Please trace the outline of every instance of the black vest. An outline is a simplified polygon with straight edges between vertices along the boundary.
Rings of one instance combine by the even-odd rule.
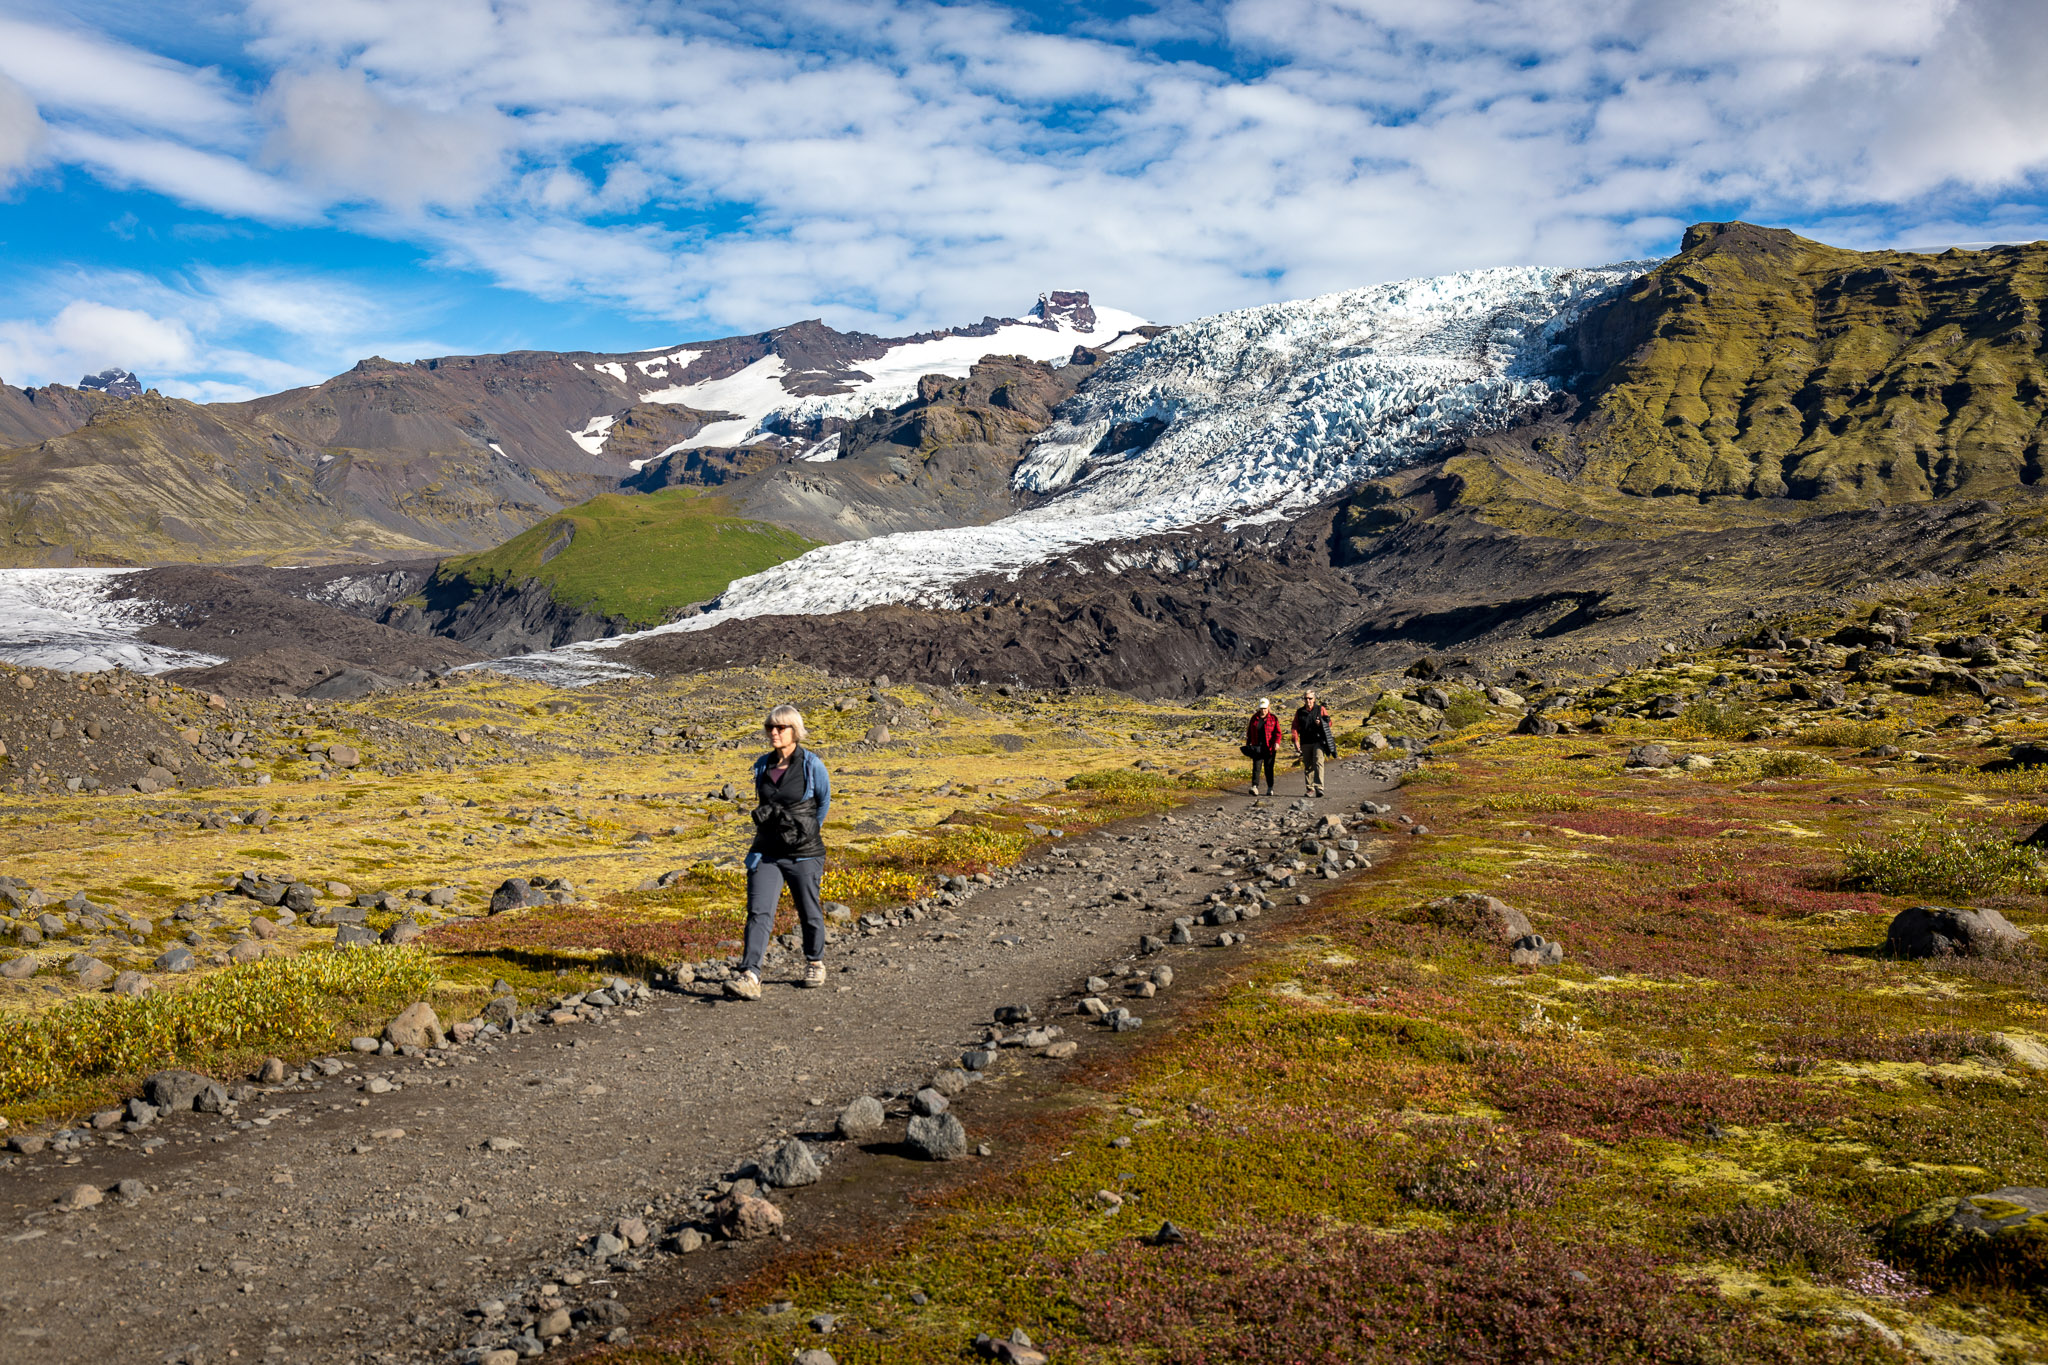
[[[804,799],[807,752],[800,747],[793,755],[779,783],[772,778],[773,755],[756,777],[755,835],[751,851],[769,859],[819,858],[825,854],[816,799]]]

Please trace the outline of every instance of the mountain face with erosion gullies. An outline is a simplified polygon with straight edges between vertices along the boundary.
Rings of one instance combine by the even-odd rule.
[[[759,333],[626,354],[527,352],[395,362],[374,357],[319,385],[241,402],[199,405],[143,391],[124,370],[88,377],[83,388],[0,389],[0,505],[7,509],[0,554],[15,564],[364,561],[489,549],[553,514],[617,488],[655,463],[674,467],[649,479],[679,483],[834,455],[840,429],[871,411],[912,400],[925,374],[965,375],[985,354],[1017,355],[1058,366],[1083,344],[1107,350],[1143,341],[1141,319],[1093,306],[1085,294],[1048,293],[1028,315],[898,338],[839,332],[814,320]]]

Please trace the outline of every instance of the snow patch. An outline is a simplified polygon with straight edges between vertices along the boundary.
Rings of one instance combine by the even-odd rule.
[[[616,415],[592,416],[581,431],[571,431],[567,433],[574,442],[588,454],[595,456],[602,454],[609,430],[616,421]]]
[[[598,372],[608,374],[622,383],[626,381],[626,372],[623,364],[615,362],[596,363],[591,368]]]
[[[678,371],[684,370],[703,353],[695,350],[681,349],[669,354],[634,362],[635,367],[648,377],[653,378],[657,370],[664,370],[672,368]]]
[[[0,569],[0,659],[20,665],[83,673],[121,668],[138,673],[158,673],[181,668],[211,666],[225,661],[221,658],[149,644],[139,638],[140,632],[163,617],[163,604],[136,600],[109,600],[117,578],[137,570],[121,569]]]

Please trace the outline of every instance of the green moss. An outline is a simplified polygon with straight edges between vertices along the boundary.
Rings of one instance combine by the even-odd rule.
[[[443,580],[464,577],[478,584],[537,581],[547,584],[560,602],[648,625],[663,622],[682,607],[714,597],[734,579],[769,568],[814,548],[816,543],[772,524],[738,517],[724,500],[693,488],[676,488],[645,495],[606,494],[549,518],[494,549],[443,563],[436,577]]]

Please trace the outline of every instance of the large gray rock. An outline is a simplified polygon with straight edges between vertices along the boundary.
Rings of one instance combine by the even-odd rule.
[[[922,1156],[932,1160],[953,1160],[965,1155],[968,1150],[967,1134],[958,1117],[949,1112],[936,1115],[913,1117],[909,1122],[906,1137],[908,1144]]]
[[[1673,759],[1667,746],[1655,743],[1647,743],[1633,747],[1630,751],[1625,766],[1631,768],[1665,768],[1671,766]]]
[[[886,1120],[885,1111],[880,1101],[872,1096],[862,1095],[850,1102],[840,1114],[837,1124],[837,1132],[844,1139],[857,1141],[874,1135],[882,1130]]]
[[[226,1102],[226,1093],[223,1087],[209,1077],[187,1070],[168,1070],[149,1075],[144,1082],[144,1094],[150,1103],[168,1108],[174,1112],[197,1109],[203,1112],[219,1112]]]
[[[782,1144],[760,1168],[761,1179],[766,1183],[777,1188],[789,1188],[813,1184],[821,1178],[821,1170],[814,1156],[806,1144],[799,1139],[791,1138]]]
[[[168,949],[154,960],[154,965],[158,970],[178,972],[190,970],[197,965],[197,960],[188,948],[181,945],[177,945]]]
[[[304,883],[291,883],[279,903],[299,915],[309,915],[317,909],[318,893],[311,885]]]
[[[1523,912],[1492,896],[1474,892],[1464,892],[1429,902],[1423,906],[1424,916],[1437,925],[1492,941],[1509,942],[1528,936],[1533,932],[1532,926]]]
[[[544,903],[545,895],[535,890],[526,878],[509,878],[494,892],[489,905],[489,913],[496,914],[515,909],[526,908]]]
[[[343,924],[336,929],[335,947],[340,948],[370,947],[380,945],[382,940],[376,931],[365,926]]]
[[[2032,939],[1997,911],[1915,905],[1897,914],[1889,925],[1886,949],[1896,956],[1921,958],[1937,956],[1979,956],[2026,951],[2032,947]]]
[[[950,1100],[936,1090],[926,1086],[915,1093],[912,1100],[913,1113],[919,1116],[930,1116],[944,1113],[950,1108]]]

